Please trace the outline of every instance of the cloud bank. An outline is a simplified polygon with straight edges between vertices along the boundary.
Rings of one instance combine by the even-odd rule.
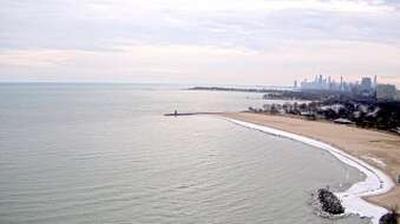
[[[350,79],[358,78],[362,75],[379,75],[382,80],[400,84],[400,50],[400,5],[394,1],[346,1],[342,0],[322,1],[311,0],[295,1],[254,0],[240,1],[228,0],[198,1],[171,0],[167,1],[155,0],[150,1],[128,0],[84,0],[80,1],[50,0],[27,1],[3,0],[0,10],[0,80],[103,81],[164,82],[187,82],[273,84],[283,85],[292,83],[294,79],[298,79],[318,73],[324,73],[334,76],[344,75]]]

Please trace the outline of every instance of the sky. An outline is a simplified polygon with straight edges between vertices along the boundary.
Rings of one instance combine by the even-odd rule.
[[[393,83],[400,87],[400,0],[356,0],[352,1],[338,0],[240,0],[85,0],[0,0],[0,81],[48,81],[149,82],[284,85],[291,85],[296,80],[310,79],[317,74],[325,74],[337,78],[344,76],[346,80],[356,80],[364,76],[378,75],[378,82]]]

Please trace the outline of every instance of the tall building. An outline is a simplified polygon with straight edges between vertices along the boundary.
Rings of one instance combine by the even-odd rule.
[[[337,91],[341,91],[340,86],[338,83],[329,76],[328,77],[321,75],[316,75],[313,81],[309,81],[306,79],[300,83],[300,87],[301,89],[316,90],[326,90]]]
[[[361,81],[361,83],[359,87],[359,93],[360,95],[368,97],[369,96],[373,96],[374,94],[374,90],[372,86],[372,82],[371,78],[367,77],[363,77]]]
[[[343,91],[344,89],[343,76],[341,76],[340,79],[340,90]]]
[[[361,88],[364,89],[371,89],[372,87],[372,83],[371,78],[367,77],[363,77],[361,81]]]
[[[397,97],[397,91],[395,85],[387,84],[378,84],[376,90],[376,96],[378,100],[395,100]]]
[[[377,82],[377,78],[375,75],[373,79],[369,77],[363,77],[360,82],[345,82],[343,76],[340,77],[340,82],[337,82],[329,76],[326,77],[322,75],[316,75],[313,81],[309,81],[306,79],[300,83],[300,88],[307,90],[325,90],[334,91],[351,92],[356,95],[366,97],[375,97],[376,91]]]

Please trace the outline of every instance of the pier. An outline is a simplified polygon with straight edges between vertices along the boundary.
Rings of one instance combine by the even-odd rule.
[[[167,113],[163,115],[166,116],[172,116],[176,117],[181,116],[185,116],[202,115],[215,115],[223,113],[221,112],[191,112],[183,113],[179,113],[176,111],[173,113]]]

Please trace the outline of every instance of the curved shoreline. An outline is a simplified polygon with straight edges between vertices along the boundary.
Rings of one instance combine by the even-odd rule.
[[[337,193],[337,196],[341,199],[347,214],[356,214],[362,217],[369,217],[374,224],[379,224],[379,218],[388,211],[384,208],[370,203],[361,198],[364,197],[378,195],[389,192],[394,186],[392,179],[380,170],[355,157],[348,154],[341,150],[323,142],[310,138],[266,126],[238,120],[230,118],[223,118],[238,125],[266,133],[302,142],[304,143],[327,151],[341,161],[350,166],[354,167],[367,176],[365,180],[354,184],[344,192]]]

